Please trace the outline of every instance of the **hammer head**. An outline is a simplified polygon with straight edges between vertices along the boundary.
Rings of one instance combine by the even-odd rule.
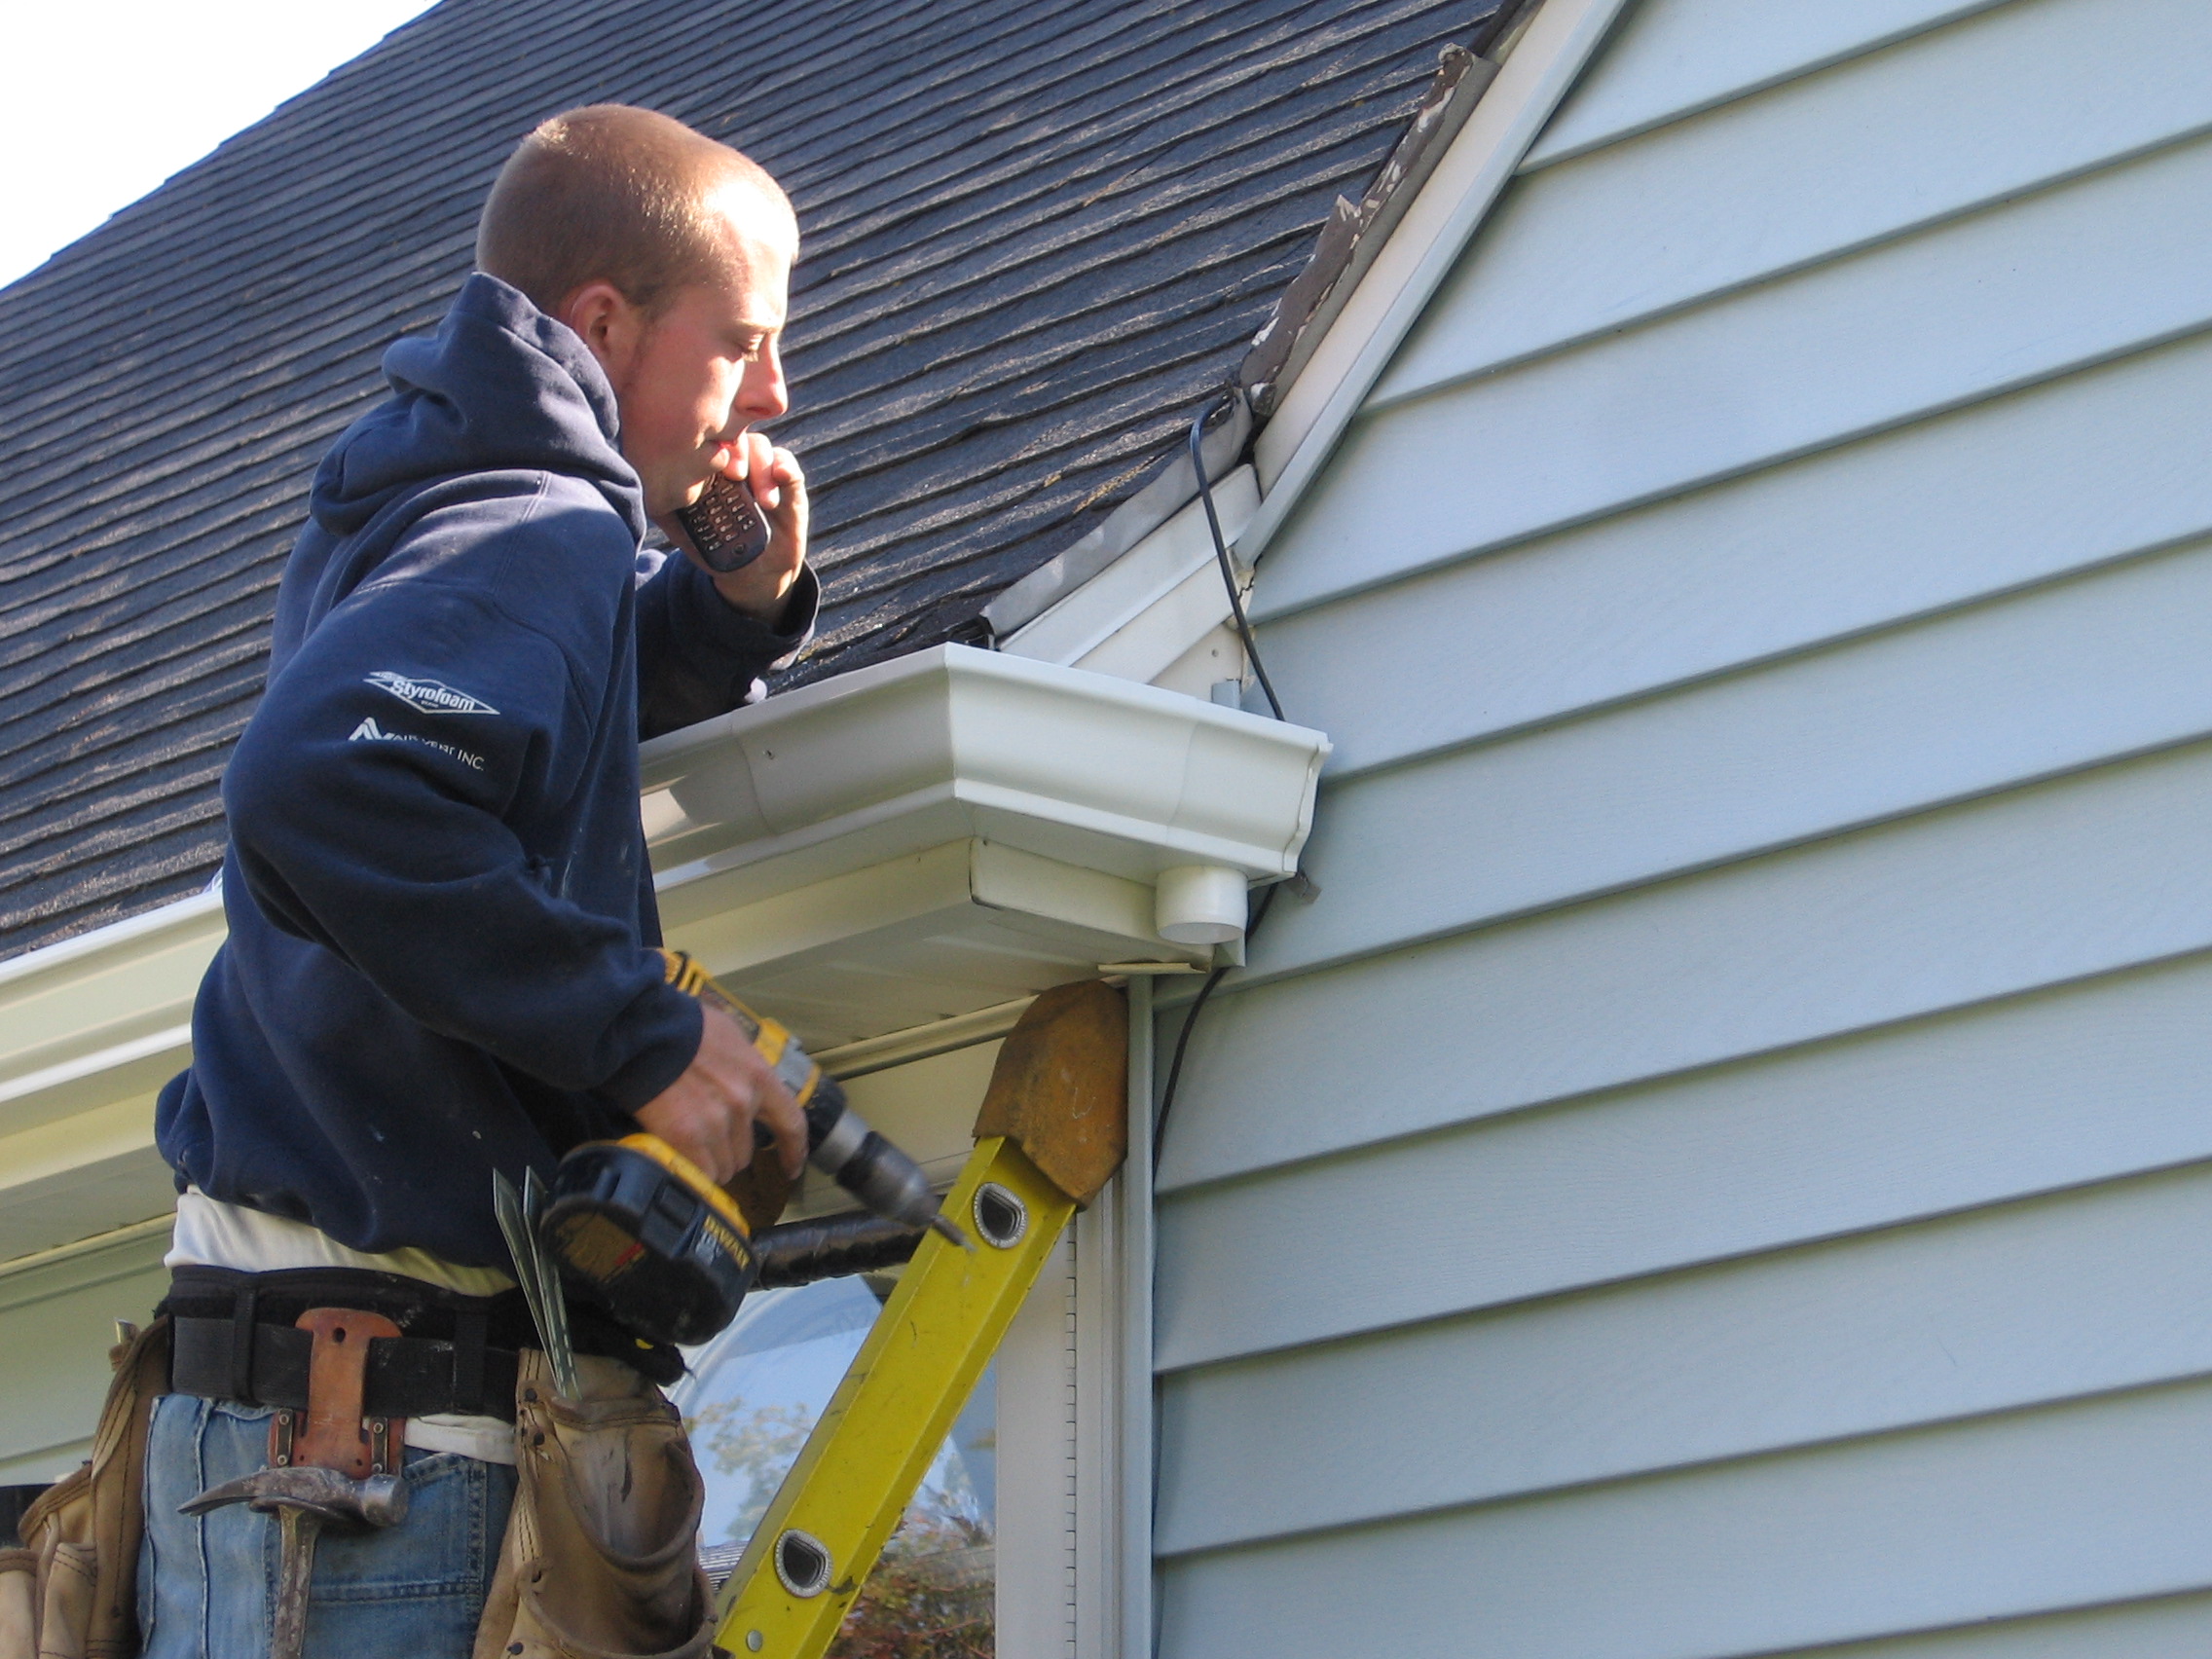
[[[314,1515],[328,1529],[344,1530],[390,1527],[404,1520],[408,1505],[408,1490],[395,1475],[373,1475],[357,1482],[335,1470],[312,1464],[268,1467],[209,1489],[179,1506],[181,1514],[200,1515],[233,1503],[244,1502],[258,1512],[275,1513],[289,1509]]]

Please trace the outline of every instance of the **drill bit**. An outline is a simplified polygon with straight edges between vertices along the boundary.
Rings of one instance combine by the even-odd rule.
[[[972,1254],[975,1250],[974,1242],[960,1227],[940,1212],[932,1217],[929,1225],[932,1230],[958,1247]]]

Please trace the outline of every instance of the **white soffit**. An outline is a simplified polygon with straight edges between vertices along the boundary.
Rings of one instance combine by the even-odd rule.
[[[1329,746],[1322,734],[1103,674],[949,645],[807,687],[647,744],[644,774],[664,927],[732,989],[760,1001],[817,1045],[846,1044],[999,1005],[1125,959],[1204,963],[1207,950],[1166,943],[1154,929],[1154,881],[1163,868],[1196,864],[1232,867],[1253,882],[1291,874],[1310,825],[1315,781]]]

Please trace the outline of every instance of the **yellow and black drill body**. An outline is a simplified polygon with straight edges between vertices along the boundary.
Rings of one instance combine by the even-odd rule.
[[[578,1146],[561,1161],[537,1227],[539,1239],[569,1280],[647,1340],[687,1345],[703,1342],[729,1324],[759,1271],[750,1230],[736,1203],[710,1176],[655,1135],[640,1134]],[[733,1017],[803,1111],[811,1162],[878,1216],[906,1228],[936,1230],[957,1244],[968,1240],[942,1213],[919,1165],[853,1112],[840,1086],[823,1072],[787,1028],[727,997],[696,962],[680,952],[666,952],[669,982]],[[757,1131],[760,1146],[773,1144],[764,1128]]]

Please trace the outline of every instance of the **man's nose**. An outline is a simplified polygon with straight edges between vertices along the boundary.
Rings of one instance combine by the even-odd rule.
[[[789,391],[779,354],[771,345],[746,365],[737,399],[739,410],[750,424],[773,420],[787,413],[790,406]]]

